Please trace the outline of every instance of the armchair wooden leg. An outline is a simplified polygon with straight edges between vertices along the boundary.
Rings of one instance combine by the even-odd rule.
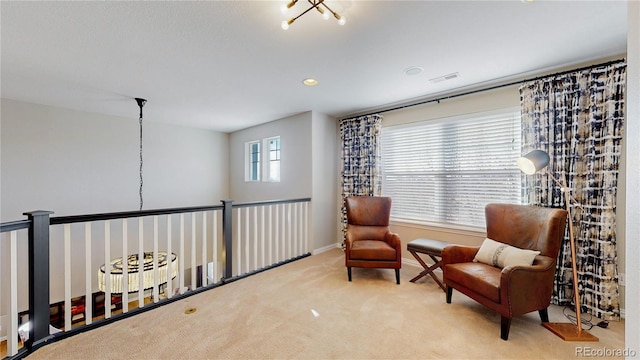
[[[449,305],[451,303],[452,297],[452,292],[453,288],[447,285],[446,288],[446,301]]]
[[[352,273],[351,269],[352,271],[351,267],[347,267],[348,275],[348,281],[351,282],[352,280]]]
[[[506,341],[508,339],[510,328],[511,322],[511,318],[506,317],[502,316],[501,319],[501,339]]]
[[[395,269],[396,279],[396,283],[399,284],[400,284],[400,269]]]
[[[549,322],[548,312],[548,308],[545,308],[538,311],[542,322],[544,323]]]

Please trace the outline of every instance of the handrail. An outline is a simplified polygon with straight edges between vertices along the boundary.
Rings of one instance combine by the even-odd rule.
[[[197,206],[193,207],[171,208],[157,209],[138,211],[117,212],[109,213],[104,213],[81,215],[51,217],[50,220],[51,225],[69,224],[70,223],[87,222],[138,217],[152,216],[203,211],[218,210],[223,209],[224,205],[210,205],[206,206]]]
[[[166,208],[149,210],[91,214],[51,217],[50,220],[51,225],[56,225],[72,223],[108,220],[137,217],[151,216],[193,212],[216,210],[222,210],[225,205],[207,205],[203,206],[188,207],[176,208]],[[236,208],[282,204],[291,203],[306,202],[311,201],[311,198],[299,198],[295,199],[273,200],[233,204],[232,206]]]
[[[31,220],[26,219],[28,220],[22,220],[3,223],[0,223],[0,233],[25,229],[29,228],[31,224]]]
[[[311,201],[311,198],[296,198],[298,199],[278,200],[260,201],[256,202],[244,203],[233,204],[232,206],[235,208],[247,207],[256,206],[260,206],[273,205],[291,203],[307,202]]]

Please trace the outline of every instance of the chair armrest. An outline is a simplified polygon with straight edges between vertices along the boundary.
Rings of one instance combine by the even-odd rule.
[[[385,242],[395,249],[396,251],[396,262],[399,264],[403,263],[402,262],[402,251],[401,246],[402,248],[401,240],[398,234],[389,231],[385,235]]]
[[[388,231],[385,235],[385,242],[386,242],[396,250],[400,250],[401,248],[401,240],[398,234]]]
[[[468,262],[472,262],[475,256],[479,249],[479,247],[468,246],[458,245],[451,245],[445,247],[442,251],[442,258],[443,266],[447,264]]]
[[[512,316],[517,316],[532,311],[546,308],[550,302],[553,289],[553,284],[555,273],[555,260],[547,256],[537,255],[532,266],[509,266],[502,269],[500,284],[500,289],[508,289],[508,291],[501,292],[501,302],[511,304]]]

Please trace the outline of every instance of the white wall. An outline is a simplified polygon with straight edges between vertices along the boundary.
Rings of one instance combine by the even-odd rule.
[[[235,203],[271,200],[280,200],[311,197],[311,250],[317,250],[337,244],[338,218],[338,147],[337,120],[327,115],[313,112],[307,112],[243,130],[230,134],[230,194]],[[261,140],[280,135],[281,147],[281,182],[244,182],[245,142]]]
[[[274,121],[261,125],[234,132],[229,135],[229,155],[230,197],[235,203],[271,200],[279,200],[312,197],[312,175],[311,126],[312,112],[307,112],[301,114]],[[244,170],[245,142],[260,140],[280,135],[281,153],[281,182],[245,182]]]
[[[0,146],[0,222],[24,219],[23,212],[39,209],[55,211],[54,216],[139,210],[139,133],[138,112],[133,108],[131,119],[108,116],[3,99],[1,103]],[[228,157],[229,146],[227,134],[211,131],[155,123],[147,119],[144,123],[143,157],[144,209],[209,205],[216,205],[229,196]],[[72,263],[74,292],[83,289],[84,251],[73,236],[73,256],[78,255]],[[27,267],[26,241],[20,239],[18,246],[19,283],[26,281]],[[0,275],[8,270],[8,243],[3,236],[0,246]],[[92,247],[94,254],[93,264],[103,263],[99,255],[103,245],[103,238],[94,235]],[[51,286],[53,299],[60,299],[64,288],[53,274]],[[27,287],[21,286],[18,294],[19,312],[27,307]],[[7,314],[7,292],[0,291],[0,313]],[[56,260],[62,259],[61,248],[52,249],[51,259]],[[51,261],[52,271],[61,275],[60,261]],[[6,279],[0,276],[0,289],[7,289]],[[0,317],[0,324],[5,329],[7,320]],[[118,247],[113,241],[112,252]]]
[[[1,214],[2,222],[23,219],[22,212],[39,209],[55,211],[54,216],[134,210],[139,210],[139,127],[136,108],[132,110],[132,119],[120,118],[2,99],[1,163],[2,167]],[[218,204],[220,199],[228,197],[228,144],[227,135],[213,131],[159,124],[146,119],[143,125],[143,179],[144,209]]]
[[[626,155],[626,188],[635,190],[624,193],[626,200],[626,219],[622,225],[626,232],[625,256],[633,260],[626,262],[626,279],[627,285],[625,289],[625,308],[625,346],[635,352],[636,356],[640,351],[640,336],[638,332],[640,325],[640,278],[640,264],[637,260],[640,256],[640,222],[640,194],[637,189],[640,188],[640,130],[640,1],[629,1],[628,6],[627,71],[627,116],[625,133]]]
[[[335,246],[341,242],[339,234],[338,222],[340,210],[339,205],[340,194],[338,189],[339,177],[339,138],[337,120],[327,115],[314,112],[312,116],[312,216],[313,220],[311,234],[315,250]]]

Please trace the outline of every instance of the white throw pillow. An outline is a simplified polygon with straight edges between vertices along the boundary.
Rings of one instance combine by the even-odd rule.
[[[540,251],[536,251],[518,248],[486,238],[481,246],[474,259],[475,262],[479,262],[502,268],[508,266],[531,266],[536,255],[540,254]]]

